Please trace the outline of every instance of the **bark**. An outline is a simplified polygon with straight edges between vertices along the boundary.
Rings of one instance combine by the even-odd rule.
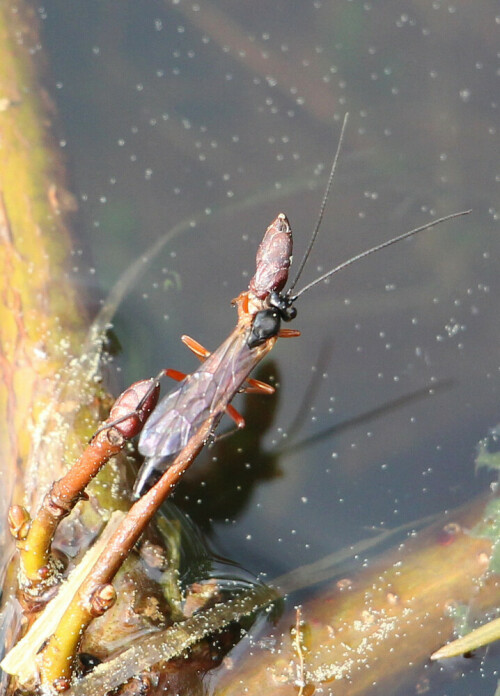
[[[494,547],[490,532],[495,523],[486,499],[471,504],[372,562],[368,570],[338,581],[301,607],[303,656],[299,659],[295,637],[295,612],[286,614],[267,639],[259,642],[246,652],[241,665],[226,671],[214,692],[219,696],[263,693],[275,696],[294,696],[300,686],[306,695],[321,687],[321,693],[342,696],[389,694],[394,686],[411,678],[428,663],[431,653],[452,637],[455,626],[453,616],[459,606],[467,606],[471,616],[496,606],[498,599],[498,578],[488,570]]]
[[[1,649],[6,652],[19,635],[19,607],[13,598],[17,589],[16,561],[9,565],[14,547],[7,525],[8,507],[13,503],[24,505],[30,513],[35,512],[52,482],[63,474],[68,464],[75,460],[95,428],[103,395],[95,379],[99,364],[101,341],[88,338],[88,319],[71,280],[72,246],[68,225],[69,215],[76,210],[76,201],[67,189],[64,160],[58,143],[56,110],[44,85],[46,69],[38,31],[37,11],[20,0],[0,4],[0,471],[2,487],[0,506],[2,561],[1,571],[3,612],[0,623]],[[105,485],[95,487],[99,506],[85,512],[95,533],[110,508],[122,505],[120,498],[110,501]],[[83,531],[86,523],[81,526],[83,539],[92,537]]]
[[[44,68],[37,29],[36,12],[19,1],[0,4],[0,159],[0,276],[1,292],[0,315],[0,447],[3,490],[1,516],[6,519],[6,506],[12,500],[35,504],[39,490],[45,488],[60,467],[63,458],[51,457],[50,466],[45,458],[38,457],[41,436],[50,426],[49,422],[41,429],[39,419],[43,413],[49,418],[47,408],[59,388],[58,382],[61,372],[81,346],[86,326],[86,319],[69,278],[71,243],[67,225],[67,213],[75,208],[74,198],[67,191],[61,154],[54,135],[55,112],[49,96],[41,85]]]

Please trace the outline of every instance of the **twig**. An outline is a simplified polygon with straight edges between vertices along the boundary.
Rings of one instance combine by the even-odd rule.
[[[33,682],[36,677],[36,666],[35,657],[43,643],[53,632],[67,607],[70,603],[76,591],[90,571],[113,533],[125,516],[124,512],[115,511],[94,545],[86,553],[82,560],[72,571],[67,579],[61,586],[57,595],[51,600],[23,638],[10,650],[1,662],[0,667],[9,674],[16,675],[22,684]]]
[[[213,426],[213,420],[208,418],[205,424],[188,443],[159,481],[141,498],[132,506],[123,522],[112,537],[93,569],[82,584],[62,618],[57,628],[41,654],[40,674],[42,683],[46,688],[57,692],[69,687],[74,661],[82,635],[94,617],[102,615],[113,603],[115,596],[111,582],[127,556],[164,500],[173,490],[184,473],[196,457],[211,434]]]
[[[58,565],[51,554],[51,545],[57,528],[61,520],[70,513],[78,501],[86,497],[85,488],[109,459],[120,451],[131,438],[138,434],[149,414],[156,404],[159,396],[159,385],[152,380],[144,380],[134,384],[119,396],[111,410],[110,415],[83,453],[67,474],[53,484],[46,495],[38,512],[30,524],[28,512],[19,505],[12,506],[9,512],[10,531],[16,539],[20,552],[21,574],[21,586],[24,592],[30,595],[39,595],[52,585],[59,581]]]
[[[139,673],[151,670],[155,664],[179,657],[186,650],[202,639],[223,629],[229,624],[262,609],[278,599],[277,593],[264,585],[254,587],[233,598],[197,612],[192,616],[161,631],[137,639],[132,646],[114,658],[99,665],[90,673],[73,685],[68,696],[104,696]]]

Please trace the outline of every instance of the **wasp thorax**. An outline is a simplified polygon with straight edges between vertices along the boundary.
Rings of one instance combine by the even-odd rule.
[[[260,311],[255,315],[250,335],[247,341],[248,348],[253,348],[261,345],[271,338],[276,337],[280,329],[281,321],[280,312],[276,309],[267,309]]]

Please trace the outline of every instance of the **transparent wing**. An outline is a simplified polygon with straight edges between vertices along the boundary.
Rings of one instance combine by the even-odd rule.
[[[260,358],[260,350],[249,348],[246,341],[247,333],[234,331],[226,340],[195,372],[187,376],[178,388],[162,399],[148,419],[142,432],[139,442],[139,452],[146,457],[157,458],[171,458],[182,450],[193,436],[208,419],[212,419],[216,426],[226,407]]]

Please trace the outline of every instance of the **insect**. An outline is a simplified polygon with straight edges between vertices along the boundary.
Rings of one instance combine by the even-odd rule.
[[[186,335],[181,338],[203,362],[197,370],[187,376],[175,370],[164,370],[165,374],[181,382],[180,386],[161,400],[147,420],[139,438],[139,452],[146,458],[139,472],[134,489],[134,496],[139,497],[153,485],[201,427],[210,424],[209,431],[213,433],[224,413],[228,413],[240,428],[244,426],[244,420],[229,403],[239,391],[273,393],[274,387],[248,378],[249,374],[274,346],[278,337],[293,337],[301,335],[298,330],[282,328],[282,322],[290,322],[297,314],[294,304],[301,295],[339,271],[373,253],[447,220],[469,213],[464,211],[438,219],[370,248],[333,268],[294,293],[294,289],[310,254],[319,230],[333,180],[347,121],[346,115],[317,221],[308,246],[295,277],[288,289],[284,291],[291,263],[293,241],[289,222],[285,214],[280,213],[268,228],[257,252],[256,271],[249,284],[248,290],[241,293],[233,302],[238,312],[238,319],[235,329],[212,354]]]
[[[60,689],[70,683],[74,660],[82,635],[94,616],[102,614],[111,604],[115,596],[111,582],[126,556],[138,540],[152,516],[206,443],[210,440],[224,412],[228,412],[241,428],[244,424],[243,420],[230,404],[238,390],[273,393],[273,388],[249,377],[251,371],[273,347],[279,337],[299,336],[299,331],[282,327],[282,323],[291,321],[296,315],[295,303],[301,295],[339,271],[374,252],[469,211],[452,214],[379,244],[336,266],[298,291],[294,290],[310,254],[320,227],[333,178],[346,124],[346,117],[314,231],[295,278],[286,291],[292,252],[292,235],[289,222],[284,214],[279,214],[267,230],[257,252],[256,271],[247,289],[233,301],[238,311],[238,319],[235,329],[212,355],[192,339],[184,337],[184,341],[203,362],[199,369],[187,376],[174,370],[167,370],[163,373],[180,381],[180,386],[168,395],[148,414],[157,396],[158,378],[135,385],[127,391],[116,407],[119,417],[107,422],[96,432],[109,431],[121,422],[119,437],[127,438],[142,428],[138,449],[146,458],[135,485],[135,494],[138,498],[111,537],[88,575],[80,586],[42,651],[40,672],[42,685]],[[10,520],[16,535],[25,521],[22,511],[15,511]],[[82,467],[78,465],[71,481],[79,493],[82,489]],[[87,468],[93,474],[105,460],[100,457],[99,462],[89,461]],[[133,410],[127,411],[131,402],[135,404]],[[118,433],[111,432],[113,441]]]

